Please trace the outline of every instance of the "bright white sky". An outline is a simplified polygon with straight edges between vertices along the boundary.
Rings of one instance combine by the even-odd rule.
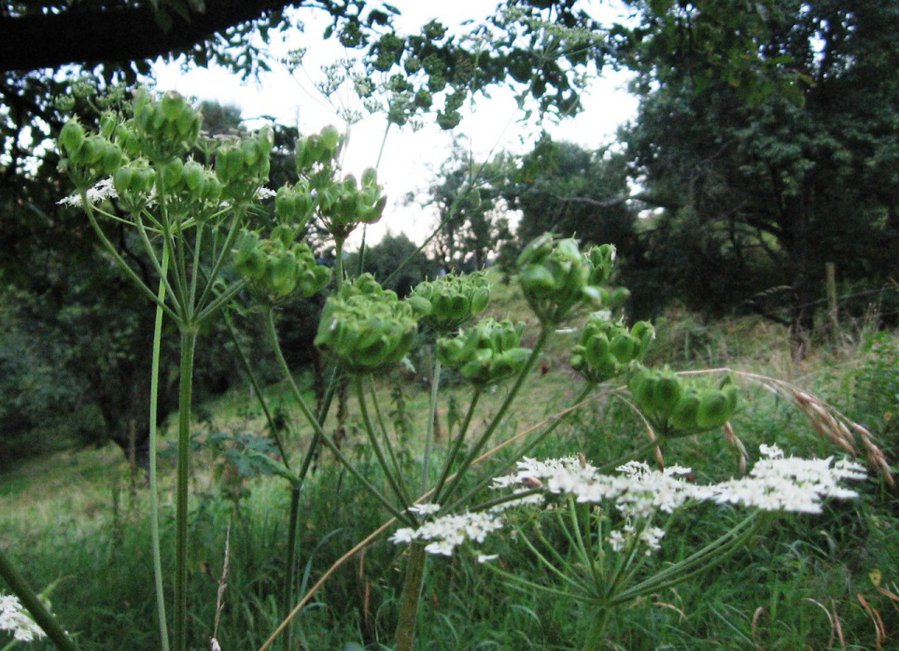
[[[532,121],[524,124],[511,92],[498,87],[463,110],[463,121],[450,133],[428,122],[419,130],[391,127],[379,167],[379,179],[389,199],[384,217],[378,225],[368,227],[368,242],[377,241],[387,232],[403,232],[420,244],[438,223],[435,213],[414,204],[404,205],[403,199],[410,191],[421,197],[432,183],[441,164],[449,157],[453,136],[463,136],[478,162],[503,150],[519,153],[528,152],[542,129]],[[302,69],[292,75],[286,66],[275,63],[271,72],[262,74],[259,81],[242,82],[239,77],[223,69],[199,68],[185,73],[178,64],[153,66],[159,91],[175,90],[187,96],[240,106],[244,117],[274,116],[280,123],[297,126],[302,133],[313,133],[330,124],[347,129],[337,109],[362,109],[359,100],[344,92],[343,106],[331,106],[314,85],[324,79],[321,66],[353,56],[334,39],[322,40],[320,36],[329,22],[322,13],[311,10],[299,10],[295,16],[305,24],[305,31],[291,30],[280,43],[274,35],[271,51],[275,60],[284,57],[291,48],[303,47],[307,50]],[[608,71],[592,81],[589,91],[583,98],[584,112],[559,124],[543,124],[554,139],[575,142],[587,148],[596,148],[614,141],[617,128],[635,115],[637,99],[626,92],[627,74]],[[493,12],[493,3],[480,0],[457,0],[453,2],[394,0],[393,4],[401,10],[396,26],[401,32],[416,33],[429,19],[438,18],[451,29],[467,19],[477,23]],[[364,168],[375,166],[387,122],[381,114],[373,114],[351,126],[349,143],[344,154],[344,170],[358,176]]]

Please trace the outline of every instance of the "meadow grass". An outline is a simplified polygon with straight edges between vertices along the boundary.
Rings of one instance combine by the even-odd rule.
[[[862,486],[863,500],[830,504],[822,516],[788,515],[716,571],[634,602],[609,626],[610,649],[888,649],[899,640],[899,541],[896,496],[874,477]],[[154,649],[156,637],[145,485],[131,482],[131,472],[117,448],[58,453],[26,462],[0,476],[0,542],[35,587],[52,586],[52,607],[83,650]],[[228,572],[217,638],[226,651],[258,648],[279,622],[289,492],[279,477],[242,472],[206,444],[217,432],[264,434],[264,419],[244,388],[202,406],[203,420],[196,422],[192,480],[190,586],[192,648],[206,648],[216,620],[217,597],[228,539]],[[459,556],[430,561],[423,592],[417,645],[421,649],[574,649],[591,615],[575,603],[509,584],[485,567]],[[895,436],[888,416],[899,396],[877,398],[872,389],[893,380],[893,367],[877,361],[896,352],[895,336],[878,346],[820,349],[801,365],[780,354],[788,348],[783,332],[759,322],[740,321],[693,327],[690,335],[670,333],[657,343],[654,362],[667,361],[674,366],[723,365],[789,377],[863,421],[880,422],[883,436]],[[294,623],[299,649],[389,649],[402,579],[397,562],[404,549],[382,539],[336,572]],[[302,496],[298,562],[299,594],[342,554],[389,517],[325,452],[319,459]],[[599,393],[531,453],[538,457],[582,453],[594,463],[618,457],[645,440],[645,428],[615,393]],[[837,453],[787,401],[760,389],[749,389],[732,425],[753,457],[759,443],[775,443],[805,456]],[[546,352],[547,367],[536,369],[507,428],[496,434],[497,441],[556,412],[577,390],[560,343]],[[698,482],[736,475],[739,453],[720,433],[676,439],[665,451],[666,462],[692,466]],[[733,525],[738,513],[699,505],[677,515],[656,565],[676,562]],[[399,382],[411,432],[424,430],[428,387],[415,376],[401,370],[392,378],[379,378],[374,387],[388,421]],[[521,546],[508,539],[500,541],[500,566],[550,586],[556,580]],[[165,571],[172,572],[174,529],[172,462],[163,454],[162,530]],[[377,486],[384,482],[358,428],[355,401],[350,400],[345,450],[357,459]],[[467,388],[450,384],[439,417],[446,428],[453,419],[449,402],[465,404]],[[520,299],[502,285],[494,292],[494,309],[513,316]],[[421,442],[415,436],[398,435],[402,464],[417,458]],[[300,455],[311,434],[300,427],[286,438],[292,454]],[[501,401],[502,390],[485,397],[475,431]],[[289,405],[285,387],[273,385],[266,391],[273,404]],[[570,554],[566,542],[546,529],[562,557]],[[895,450],[895,439],[879,441]],[[436,443],[442,454],[446,437]]]

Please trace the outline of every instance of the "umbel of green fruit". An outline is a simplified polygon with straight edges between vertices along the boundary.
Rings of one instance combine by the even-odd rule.
[[[580,251],[577,241],[573,239],[556,239],[552,234],[544,234],[527,245],[518,258],[517,264],[522,290],[531,307],[542,323],[552,325],[559,323],[572,314],[583,303],[601,304],[604,294],[608,295],[607,291],[600,287],[610,276],[615,255],[615,248],[608,244],[593,248],[585,254]]]
[[[484,274],[479,272],[463,276],[447,275],[433,281],[425,281],[416,286],[407,300],[421,317],[423,323],[433,327],[438,333],[448,333],[458,328],[485,310],[489,301],[490,293],[490,285]]]
[[[638,321],[630,330],[622,323],[611,323],[602,314],[594,313],[588,319],[582,331],[578,342],[572,349],[571,366],[589,381],[595,383],[603,382],[623,372],[633,362],[642,361],[648,347],[655,335],[654,329],[648,321]]]
[[[641,366],[636,369],[628,385],[636,403],[657,430],[667,436],[680,436],[720,427],[729,420],[736,410],[738,403],[738,388],[727,376],[718,387],[699,387],[685,380],[668,369],[654,371]]]
[[[453,338],[443,338],[438,341],[437,350],[438,358],[443,364],[456,369],[465,380],[476,386],[482,387],[497,383],[520,372],[526,364],[531,354],[530,350],[520,346],[524,323],[514,324],[507,320],[497,322],[489,318],[481,321]]]
[[[330,282],[331,269],[317,264],[311,250],[305,243],[293,241],[293,234],[289,228],[277,227],[269,239],[262,239],[254,232],[244,229],[238,238],[234,252],[234,267],[247,282],[248,287],[252,293],[269,304],[273,304],[286,298],[297,291],[304,297],[309,297],[321,290]]]
[[[338,294],[331,296],[325,303],[314,344],[333,354],[345,368],[355,373],[370,372],[397,362],[405,356],[411,348],[417,333],[417,322],[412,308],[407,302],[399,300],[393,291],[383,289],[370,274],[364,274],[353,282],[344,284]]]

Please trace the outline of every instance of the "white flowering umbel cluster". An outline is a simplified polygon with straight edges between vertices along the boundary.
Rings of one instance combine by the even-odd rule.
[[[746,477],[708,485],[699,485],[686,481],[691,469],[677,466],[655,471],[643,462],[630,462],[618,468],[618,474],[608,476],[579,458],[569,457],[542,461],[526,458],[519,462],[516,473],[496,478],[492,484],[495,489],[542,489],[547,494],[569,497],[580,503],[610,504],[625,518],[624,528],[611,532],[607,540],[613,551],[621,551],[635,535],[649,552],[658,549],[665,530],[649,526],[650,519],[659,512],[668,514],[688,502],[707,501],[745,506],[765,511],[811,513],[820,513],[825,498],[845,499],[857,497],[857,493],[840,485],[843,480],[862,480],[867,476],[862,465],[846,460],[787,458],[778,447],[762,445],[760,449],[762,457]],[[399,529],[392,538],[395,543],[407,543],[417,539],[431,541],[425,550],[433,554],[451,555],[456,547],[468,541],[481,543],[488,534],[503,527],[502,511],[525,502],[542,502],[543,495],[530,493],[525,499],[514,499],[488,511],[441,516],[426,522],[417,529]],[[437,511],[433,506],[427,506],[418,513],[431,515]]]
[[[7,595],[0,593],[0,630],[10,632],[13,636],[14,640],[22,642],[29,642],[44,637],[44,632],[31,618],[22,606],[18,598],[12,595]]]

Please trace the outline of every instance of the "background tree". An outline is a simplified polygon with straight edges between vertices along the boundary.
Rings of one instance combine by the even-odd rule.
[[[751,299],[759,291],[780,287],[789,311],[784,319],[760,305],[758,309],[790,325],[797,352],[814,323],[814,310],[822,291],[825,261],[835,261],[843,278],[866,278],[869,282],[896,276],[897,260],[885,252],[895,250],[899,235],[896,133],[899,122],[899,47],[891,36],[899,26],[899,8],[893,3],[865,2],[847,3],[825,0],[749,4],[734,0],[720,3],[660,3],[665,10],[644,14],[643,40],[631,50],[640,75],[635,87],[642,97],[638,117],[626,134],[634,175],[645,186],[644,200],[664,209],[649,237],[652,262],[657,270],[656,287],[663,281],[693,305],[717,311]]]
[[[507,215],[507,206],[502,190],[511,160],[504,155],[486,163],[477,163],[457,139],[454,143],[452,154],[442,166],[435,183],[429,189],[429,199],[425,205],[434,205],[438,210],[439,228],[430,245],[437,260],[446,272],[479,270],[486,267],[492,256],[497,255],[512,238]]]
[[[591,152],[573,143],[554,142],[545,134],[529,154],[523,156],[502,190],[511,208],[522,211],[517,233],[521,245],[549,230],[565,237],[576,237],[585,243],[614,243],[624,259],[635,260],[641,253],[636,231],[637,213],[630,195],[627,162],[623,154],[605,148]]]

